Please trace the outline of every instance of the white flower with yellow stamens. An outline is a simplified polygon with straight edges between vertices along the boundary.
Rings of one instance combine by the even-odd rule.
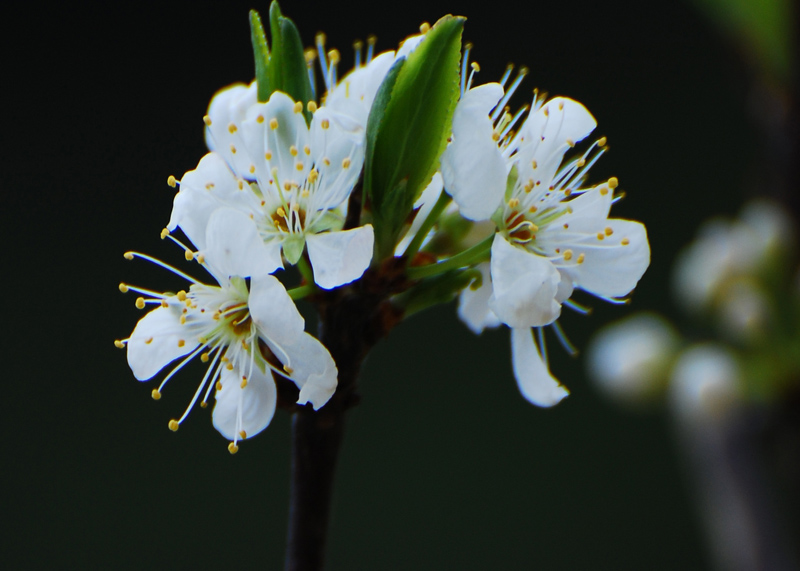
[[[141,294],[136,303],[137,307],[156,306],[139,321],[130,338],[115,342],[118,347],[127,347],[128,362],[137,380],[148,380],[177,359],[181,359],[152,393],[154,399],[159,399],[164,386],[180,369],[197,356],[204,362],[210,362],[192,401],[182,417],[170,421],[169,427],[176,431],[202,393],[201,406],[205,407],[212,388],[216,388],[213,421],[215,428],[231,441],[229,449],[233,454],[238,448],[238,440],[254,436],[268,425],[274,413],[277,398],[273,371],[294,381],[300,389],[298,404],[311,403],[317,410],[329,400],[337,386],[337,369],[327,349],[315,338],[304,332],[304,321],[286,290],[277,279],[261,270],[251,253],[264,245],[245,213],[223,207],[210,216],[203,249],[193,255],[215,279],[218,285],[207,285],[178,270],[144,254],[128,252],[126,258],[144,258],[172,271],[190,282],[189,290],[176,293],[160,293],[124,284],[119,285],[122,292],[133,291]],[[232,234],[227,229],[235,223],[243,230]]]
[[[502,108],[524,72],[505,95],[502,85],[496,83],[465,90],[453,116],[453,139],[441,158],[445,189],[452,195],[463,216],[474,221],[492,219],[499,228],[491,248],[491,282],[492,294],[479,296],[498,319],[512,328],[515,371],[521,388],[540,382],[539,391],[523,390],[527,397],[533,391],[543,399],[528,398],[539,405],[553,405],[568,393],[550,375],[538,353],[529,329],[553,323],[576,287],[612,302],[630,293],[649,265],[650,253],[645,227],[638,222],[607,218],[618,182],[615,178],[591,188],[581,188],[589,169],[604,151],[605,139],[594,142],[585,153],[563,164],[564,155],[596,127],[595,120],[582,104],[568,98],[556,98],[544,103],[534,98],[530,113],[515,133],[513,129],[525,110],[512,117]],[[534,359],[544,366],[532,368]],[[535,372],[525,383],[519,375],[530,377]]]
[[[330,289],[350,282],[360,277],[371,262],[374,237],[371,225],[343,231],[342,210],[359,176],[364,158],[363,129],[354,121],[324,108],[315,109],[310,127],[306,124],[301,103],[296,103],[283,93],[275,91],[268,102],[251,105],[242,124],[237,126],[237,133],[241,133],[242,147],[252,162],[245,169],[247,175],[232,170],[220,154],[212,153],[203,158],[196,169],[182,177],[168,228],[172,230],[179,226],[193,242],[201,234],[211,214],[218,208],[228,206],[246,214],[249,219],[245,225],[254,228],[262,238],[263,247],[256,252],[264,270],[270,272],[282,266],[281,251],[289,264],[296,264],[307,246],[315,282],[324,289]],[[227,228],[225,232],[236,233],[243,230],[239,224]]]

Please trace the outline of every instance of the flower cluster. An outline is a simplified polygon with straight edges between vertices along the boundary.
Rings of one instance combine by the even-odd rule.
[[[199,263],[216,282],[208,285],[155,258],[134,251],[126,254],[164,267],[187,281],[187,290],[162,293],[121,283],[120,290],[138,292],[137,307],[155,306],[117,346],[127,347],[128,361],[136,378],[145,381],[178,360],[152,395],[158,399],[165,384],[195,356],[209,364],[188,410],[169,425],[175,431],[198,399],[203,407],[215,387],[214,425],[230,442],[230,451],[268,426],[278,402],[274,374],[297,385],[299,405],[325,406],[337,388],[337,367],[329,351],[305,329],[293,300],[306,297],[313,303],[326,292],[358,281],[364,274],[402,266],[400,279],[374,280],[389,285],[377,296],[401,315],[460,296],[459,314],[474,331],[503,323],[511,328],[514,371],[523,395],[536,405],[551,406],[569,394],[547,370],[542,326],[552,325],[559,339],[567,341],[556,321],[563,305],[581,310],[570,298],[576,288],[614,302],[631,292],[650,262],[645,228],[637,222],[608,218],[618,180],[587,187],[583,184],[589,169],[606,149],[602,138],[572,159],[563,157],[597,125],[589,112],[575,100],[537,98],[512,118],[505,107],[525,73],[505,89],[509,73],[501,82],[472,87],[476,64],[467,78],[468,49],[461,55],[462,18],[446,17],[404,41],[397,50],[374,55],[372,38],[364,59],[357,43],[354,71],[338,78],[339,52],[326,50],[320,34],[315,48],[287,50],[268,50],[259,17],[251,15],[257,80],[223,89],[214,96],[204,118],[208,151],[194,170],[167,182],[177,190],[169,222],[161,234],[184,249],[187,261]],[[290,291],[273,274],[294,265],[304,280]],[[281,31],[294,25],[276,11]],[[324,86],[317,95],[317,60]],[[295,38],[290,34],[280,39],[284,47]],[[189,244],[174,236],[180,230]]]

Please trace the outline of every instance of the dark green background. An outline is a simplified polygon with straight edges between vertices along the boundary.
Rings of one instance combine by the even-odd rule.
[[[167,430],[167,420],[183,413],[203,369],[191,368],[172,381],[158,404],[149,398],[153,383],[138,384],[112,340],[127,336],[141,314],[116,288],[119,281],[164,290],[179,284],[170,276],[140,262],[125,262],[121,253],[132,248],[181,264],[181,253],[157,236],[168,219],[173,193],[165,179],[194,168],[204,151],[202,115],[217,88],[253,77],[246,10],[267,5],[225,1],[212,9],[194,2],[178,7],[138,3],[43,11],[35,4],[4,19],[5,140],[3,157],[4,333],[3,449],[2,535],[3,567],[147,568],[282,567],[288,492],[289,418],[280,410],[270,427],[231,457],[205,410],[195,410],[176,435]],[[552,367],[573,394],[554,410],[537,409],[519,396],[511,371],[507,331],[499,330],[476,337],[458,322],[452,303],[407,321],[372,352],[361,383],[362,403],[350,415],[335,496],[329,551],[330,569],[700,569],[708,567],[697,519],[666,414],[627,413],[604,401],[584,379],[582,363],[553,350]],[[464,38],[476,44],[472,56],[481,63],[480,83],[498,79],[508,61],[529,65],[532,73],[513,102],[522,106],[533,87],[580,100],[593,112],[612,149],[593,170],[593,182],[615,175],[628,195],[614,213],[644,221],[650,234],[653,264],[636,291],[632,308],[597,306],[592,318],[568,315],[562,323],[581,348],[600,325],[635,310],[669,307],[667,280],[675,251],[693,237],[697,224],[714,211],[734,212],[743,196],[754,142],[745,119],[744,77],[737,60],[705,21],[683,2],[597,1],[468,5],[435,1],[397,3],[282,3],[284,13],[295,19],[306,44],[322,29],[350,66],[352,40],[375,32],[381,50],[449,11],[468,16]]]

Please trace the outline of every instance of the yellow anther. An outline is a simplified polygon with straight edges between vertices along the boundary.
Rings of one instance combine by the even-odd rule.
[[[291,210],[295,212],[298,212],[300,209],[300,207],[298,203],[292,203],[290,207]]]
[[[161,302],[161,306],[166,308],[166,307],[170,306],[169,305],[166,299],[162,299]]]
[[[297,162],[295,166],[296,170],[298,171],[302,171],[304,168],[304,164],[301,162]]]
[[[545,107],[543,111],[543,113],[547,118],[549,115],[549,108],[547,107]]]
[[[265,152],[265,158],[268,162],[269,161],[272,159],[272,154],[270,151],[266,151],[268,152]]]
[[[621,244],[624,246],[629,245],[630,242],[628,238],[624,238],[621,240]]]
[[[284,188],[284,190],[289,191],[292,189],[292,183],[288,181],[286,181],[283,186]]]
[[[574,147],[575,145],[574,141],[571,139],[566,139],[566,142],[569,147]]]
[[[276,130],[278,127],[278,122],[276,118],[272,118],[269,122],[269,125],[272,130]]]
[[[422,23],[419,28],[420,32],[420,33],[425,34],[430,30],[430,24],[427,22],[422,22]]]
[[[171,431],[175,432],[179,429],[179,424],[177,420],[173,419],[169,421],[168,426]]]
[[[308,156],[310,156],[311,150],[309,146],[307,145],[305,145],[303,149],[304,153]]]
[[[493,141],[497,142],[500,138],[500,134],[496,131],[493,131],[492,136]]]
[[[328,57],[330,61],[332,64],[336,64],[340,62],[341,58],[340,52],[336,49],[333,49],[328,52]]]
[[[203,118],[204,123],[209,127],[211,126],[212,122],[209,116],[207,115],[206,114]]]
[[[194,253],[190,250],[186,249],[188,250],[185,250],[185,259],[188,261],[192,261],[194,258]]]
[[[610,227],[606,227],[604,230],[605,235],[607,236],[611,236],[613,233],[613,229]]]
[[[230,150],[232,154],[236,154],[237,150],[235,146],[236,145],[231,144],[230,146]]]
[[[312,64],[315,60],[317,56],[317,51],[313,48],[309,47],[304,50],[304,55],[307,65]]]
[[[290,148],[290,154],[294,157],[296,157],[298,154],[298,150],[296,146],[295,145],[291,145]]]
[[[600,194],[604,196],[608,194],[608,188],[605,186],[604,186],[600,188]]]
[[[322,129],[328,129],[330,125],[330,123],[328,119],[324,119],[321,121],[321,125]]]
[[[572,257],[573,253],[571,249],[567,249],[563,254],[563,259],[566,261],[570,261]]]
[[[139,309],[143,309],[145,306],[145,301],[143,297],[138,297],[135,302],[135,306]]]
[[[170,187],[174,188],[177,186],[177,182],[176,178],[172,175],[171,174],[168,178],[167,183]]]
[[[313,101],[308,101],[307,106],[307,110],[312,113],[315,113],[317,109],[317,104]]]
[[[537,170],[538,164],[536,160],[532,160],[532,168]]]
[[[184,290],[180,290],[176,295],[179,300],[180,301],[184,301],[187,299],[187,295],[185,291]]]
[[[157,390],[159,389],[153,389],[151,393],[151,398],[152,396],[153,400],[160,400],[161,396],[161,393]]]
[[[160,236],[162,240],[166,238],[169,234],[170,233],[168,229],[167,228],[163,228],[160,234]]]
[[[179,339],[177,343],[177,346],[182,348],[183,347],[185,346],[185,340],[181,339]]]
[[[229,370],[233,370],[234,366],[233,365],[231,362],[228,362],[226,365],[226,369]]]
[[[539,227],[535,224],[529,221],[528,220],[528,225],[530,230],[533,232],[537,232],[539,229]]]
[[[212,190],[214,187],[215,186],[214,183],[210,182],[205,185],[206,190]]]
[[[377,41],[377,37],[374,35],[369,35],[366,40],[369,45],[375,45]]]
[[[124,258],[128,260],[133,260],[134,258],[134,254],[131,252],[127,252],[124,254]]]
[[[597,238],[598,240],[602,240],[605,238],[605,234],[602,232],[598,232],[597,234]]]
[[[608,181],[608,187],[613,190],[614,189],[618,187],[619,183],[618,179],[615,177],[611,177]]]
[[[508,202],[508,206],[513,209],[519,206],[519,200],[516,198],[511,198]]]
[[[240,382],[240,386],[242,389],[246,388],[246,387],[248,383],[247,379],[243,377],[241,383]]]
[[[573,211],[572,207],[568,206],[566,209],[567,213],[572,214],[573,212]]]
[[[577,261],[577,264],[581,264],[584,262],[585,258],[585,254],[584,253],[580,253],[578,257],[576,261]]]
[[[247,434],[245,430],[241,430],[239,433],[240,438],[245,439],[247,438]]]
[[[563,102],[560,101],[558,105],[559,110],[563,110],[564,106]]]
[[[342,162],[342,168],[347,169],[350,167],[351,163],[351,162],[350,158],[344,158]]]
[[[283,207],[279,207],[276,212],[280,217],[286,217],[286,213]]]
[[[200,264],[204,264],[205,260],[204,255],[200,254],[197,255],[197,260]]]
[[[240,179],[240,180],[237,181],[237,185],[239,190],[243,190],[244,186],[244,181]]]
[[[264,122],[264,118],[263,115],[259,114],[256,119],[257,123],[261,124],[262,123]]]
[[[604,147],[607,143],[607,137],[602,137],[597,141],[597,145],[600,147]]]
[[[221,381],[217,381],[217,382],[215,385],[216,392],[217,391],[221,391],[223,387]]]
[[[564,229],[568,229],[569,228],[569,224],[568,223],[564,223],[563,226]]]
[[[569,189],[569,188],[565,190],[564,193],[565,196],[568,197],[572,194],[572,189]]]
[[[115,347],[121,349],[125,347],[125,343],[124,343],[120,340],[115,340],[114,343]]]
[[[294,113],[301,113],[303,110],[303,106],[302,102],[298,101],[299,102],[295,102],[293,109]]]
[[[329,159],[330,158],[324,157],[323,160],[324,165],[326,166],[330,166],[331,163]]]
[[[186,323],[186,319],[185,315],[181,315],[179,320],[182,325]]]
[[[477,61],[473,61],[472,63],[471,61],[471,67],[473,71],[478,72],[480,71],[480,66]]]
[[[533,205],[529,208],[529,212],[532,213],[533,213],[537,212],[538,208],[537,206]]]
[[[283,365],[283,370],[287,373],[291,375],[294,371],[295,370],[287,365]]]
[[[208,362],[210,357],[208,352],[203,352],[200,357],[202,362]]]
[[[232,443],[229,443],[228,448],[229,453],[233,455],[237,453],[239,448],[238,447],[234,442],[230,442]]]
[[[234,123],[230,123],[228,127],[228,130],[230,134],[234,134],[238,129],[236,125]]]
[[[202,401],[200,404],[200,407],[204,409],[207,408],[208,405],[206,401]]]
[[[119,287],[119,291],[123,293],[127,293],[129,290],[128,286],[124,283],[120,283],[118,287]]]
[[[586,162],[585,159],[581,158],[577,163],[577,167],[580,167],[578,168],[585,166]]]

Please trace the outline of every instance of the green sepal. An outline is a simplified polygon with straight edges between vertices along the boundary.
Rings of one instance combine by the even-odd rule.
[[[303,235],[292,233],[282,242],[282,247],[283,253],[290,265],[296,265],[301,258],[305,245],[305,239]]]
[[[459,65],[464,17],[445,16],[437,22],[403,64],[399,65],[392,77],[387,76],[379,92],[384,99],[376,99],[371,110],[367,131],[368,143],[365,170],[365,189],[371,201],[375,225],[378,260],[391,255],[399,233],[419,196],[438,167],[441,153],[444,149],[451,131],[452,117],[458,99],[459,87]]]
[[[266,36],[259,13],[255,10],[250,10],[249,16],[251,33],[251,40],[253,48],[255,64],[255,75],[257,83],[258,99],[259,102],[267,102],[271,94],[268,71],[270,58],[269,49]]]
[[[273,0],[270,9],[270,26],[272,38],[272,52],[270,57],[269,74],[269,84],[272,91],[281,91],[287,94],[296,102],[300,102],[304,105],[313,98],[303,47],[299,32],[292,20],[282,15],[278,2]],[[311,121],[311,113],[304,109],[304,115],[308,125]]]

